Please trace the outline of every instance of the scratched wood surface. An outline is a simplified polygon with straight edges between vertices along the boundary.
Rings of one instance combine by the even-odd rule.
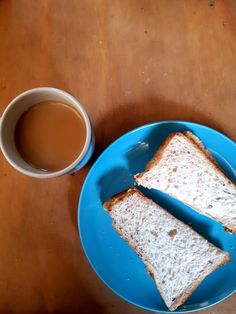
[[[234,1],[176,0],[171,1],[147,0],[106,0],[0,0],[0,114],[11,99],[24,90],[39,86],[54,86],[70,92],[83,103],[91,117],[95,129],[96,141],[95,155],[89,165],[75,175],[44,181],[29,178],[17,173],[0,155],[0,313],[112,313],[143,314],[147,312],[128,304],[116,296],[99,280],[90,267],[82,250],[77,230],[77,204],[82,184],[93,161],[109,143],[128,130],[148,122],[173,119],[196,121],[218,129],[235,140],[236,134],[236,6]],[[201,312],[207,314],[236,314],[236,297],[232,296],[220,304]]]

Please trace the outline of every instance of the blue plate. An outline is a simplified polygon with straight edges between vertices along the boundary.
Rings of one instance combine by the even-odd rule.
[[[208,127],[194,123],[175,121],[167,121],[142,126],[124,135],[118,139],[105,150],[92,167],[84,183],[80,198],[78,215],[79,231],[83,247],[87,257],[94,270],[105,284],[126,301],[145,309],[165,313],[170,313],[156,288],[154,282],[148,274],[143,263],[134,252],[112,227],[110,217],[102,207],[102,203],[110,197],[134,184],[133,175],[144,170],[147,162],[151,159],[155,152],[166,137],[173,132],[189,130],[199,137],[229,177],[234,180],[236,179],[236,146],[234,142],[222,134]],[[214,272],[205,279],[183,306],[179,307],[176,312],[183,313],[190,312],[205,308],[221,301],[236,291],[236,236],[225,232],[220,224],[197,213],[188,207],[168,196],[158,191],[141,189],[143,193],[165,208],[175,216],[186,223],[191,221],[194,229],[210,241],[222,249],[232,254],[232,262]]]

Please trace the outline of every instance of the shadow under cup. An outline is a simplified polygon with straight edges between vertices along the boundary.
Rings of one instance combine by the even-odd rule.
[[[1,148],[5,157],[13,167],[24,174],[38,178],[50,178],[72,173],[82,168],[89,160],[94,150],[94,136],[92,126],[89,118],[86,112],[79,102],[71,95],[59,89],[46,87],[42,87],[29,90],[21,94],[14,99],[13,99],[4,112],[1,119],[0,132]],[[50,101],[56,101],[64,103],[72,107],[77,110],[84,121],[86,126],[86,140],[83,149],[74,162],[62,170],[56,171],[46,171],[37,169],[26,163],[17,150],[15,143],[15,128],[18,121],[22,114],[35,104],[45,101]]]

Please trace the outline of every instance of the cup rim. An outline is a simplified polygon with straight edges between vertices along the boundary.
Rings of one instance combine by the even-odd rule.
[[[67,92],[63,90],[53,87],[37,87],[25,91],[16,96],[7,106],[0,118],[0,143],[1,149],[3,154],[7,160],[15,169],[24,174],[32,177],[45,179],[48,178],[52,178],[60,176],[67,174],[74,169],[77,164],[82,160],[86,153],[89,147],[91,140],[92,133],[91,128],[91,123],[88,115],[86,111],[78,100],[73,96]],[[85,143],[83,149],[74,162],[65,168],[58,171],[53,172],[37,173],[32,172],[21,167],[10,158],[6,152],[3,144],[2,135],[2,129],[3,121],[10,109],[17,103],[19,99],[33,93],[42,91],[53,91],[66,96],[71,102],[75,103],[84,120],[86,127],[86,138]]]

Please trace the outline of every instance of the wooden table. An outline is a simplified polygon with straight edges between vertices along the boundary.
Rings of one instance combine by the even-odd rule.
[[[54,86],[70,92],[78,98],[88,111],[94,124],[96,137],[96,151],[90,164],[74,175],[46,181],[32,179],[18,173],[0,155],[0,313],[82,313],[141,314],[147,312],[126,303],[111,292],[98,278],[89,265],[82,250],[77,229],[77,204],[81,187],[86,175],[94,160],[108,144],[126,131],[148,122],[173,119],[195,121],[214,127],[236,140],[236,1],[175,0],[171,1],[127,0],[0,0],[0,109],[1,113],[13,97],[27,89],[39,86]],[[236,314],[236,297],[232,296],[220,304],[200,313]]]

